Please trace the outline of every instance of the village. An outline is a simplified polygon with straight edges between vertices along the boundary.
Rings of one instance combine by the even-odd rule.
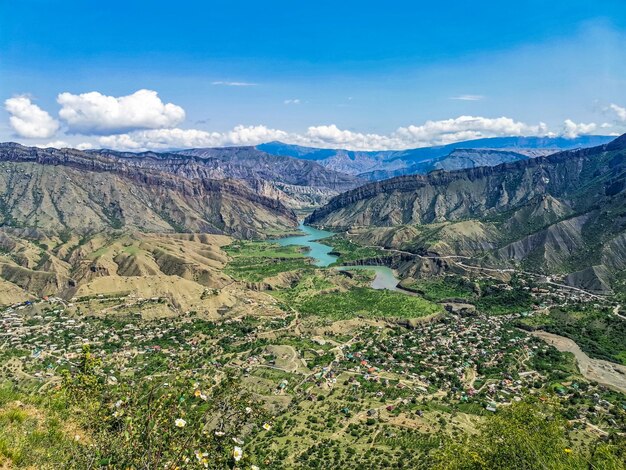
[[[585,380],[578,372],[573,357],[561,353],[517,326],[516,321],[546,314],[544,308],[508,315],[487,315],[476,311],[448,312],[434,321],[420,323],[412,328],[387,322],[365,321],[343,334],[321,334],[289,313],[262,318],[250,316],[227,319],[218,322],[205,320],[190,312],[176,318],[142,319],[140,310],[125,316],[100,316],[79,314],[64,301],[54,297],[34,303],[30,302],[5,308],[0,314],[0,354],[3,364],[0,374],[10,380],[39,382],[43,388],[59,385],[62,371],[74,367],[85,343],[103,360],[102,368],[110,385],[135,377],[164,377],[176,371],[196,378],[214,374],[220,369],[228,369],[240,374],[251,389],[266,396],[278,416],[288,416],[299,403],[311,403],[309,412],[316,413],[315,402],[335,402],[331,409],[347,422],[392,419],[399,417],[416,426],[422,421],[431,424],[423,429],[432,431],[432,410],[479,417],[533,396],[542,400],[557,400],[563,405],[572,423],[600,435],[626,430],[626,396],[604,385]],[[556,300],[554,291],[547,291],[545,303]]]

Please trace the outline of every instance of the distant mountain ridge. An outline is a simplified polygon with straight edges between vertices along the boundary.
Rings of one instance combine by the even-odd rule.
[[[404,150],[364,151],[355,151],[340,149],[324,149],[285,144],[281,142],[272,142],[259,145],[256,148],[275,155],[290,156],[296,158],[315,161],[328,168],[355,175],[363,179],[376,181],[406,174],[414,174],[427,173],[433,170],[447,167],[446,158],[458,149],[502,150],[518,153],[529,158],[537,155],[527,151],[534,149],[541,150],[541,155],[562,150],[591,147],[604,144],[615,138],[608,136],[582,136],[572,139],[561,137],[505,137],[487,138],[461,142],[445,145]],[[482,160],[481,164],[490,166],[503,162],[496,159],[495,162]]]
[[[326,202],[333,196],[366,183],[355,176],[330,169],[312,161],[302,160],[286,156],[272,155],[253,147],[226,147],[224,148],[204,148],[190,149],[173,152],[174,155],[192,157],[202,171],[202,177],[217,179],[231,178],[243,181],[253,190],[269,197],[277,198],[294,209],[320,205]]]

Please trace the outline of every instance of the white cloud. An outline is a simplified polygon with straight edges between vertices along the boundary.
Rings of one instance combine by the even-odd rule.
[[[340,129],[335,125],[310,127],[305,135],[298,140],[308,140],[308,144],[336,147],[341,146],[347,148],[361,150],[403,149],[447,144],[460,141],[491,137],[506,136],[549,135],[546,124],[531,125],[505,117],[495,118],[489,118],[470,116],[460,116],[456,118],[434,121],[428,121],[421,125],[413,125],[399,128],[389,135],[367,134]]]
[[[335,124],[330,125],[314,126],[308,128],[305,136],[295,136],[296,143],[313,146],[354,149],[355,150],[370,149],[377,150],[375,149],[393,148],[390,146],[398,145],[392,137],[370,133],[366,134],[352,131],[339,129]]]
[[[451,100],[472,101],[479,101],[484,99],[485,97],[482,95],[467,94],[463,94],[458,96],[450,97]]]
[[[619,106],[615,104],[612,104],[608,107],[613,111],[614,111],[620,121],[626,121],[626,108]]]
[[[163,104],[156,91],[141,89],[130,95],[118,97],[107,96],[97,92],[92,92],[76,95],[67,92],[59,94],[57,100],[62,107],[58,114],[68,125],[70,132],[88,134],[120,133],[140,129],[157,129],[174,127],[185,119],[185,111],[181,107],[171,103]]]
[[[253,145],[274,140],[279,140],[290,143],[327,148],[343,148],[355,150],[373,150],[404,149],[448,144],[459,141],[490,137],[538,135],[553,136],[558,134],[549,132],[545,123],[531,125],[508,118],[490,118],[467,116],[461,116],[456,118],[436,121],[428,121],[421,125],[413,125],[399,128],[390,134],[363,133],[342,129],[333,124],[309,127],[304,134],[292,133],[263,126],[238,126],[227,132],[210,132],[194,129],[168,129],[146,130],[100,137],[97,142],[101,146],[117,149],[136,150],[243,145]],[[589,125],[576,125],[576,131],[583,133],[589,130]],[[572,129],[568,128],[564,131],[571,135]]]
[[[233,130],[222,135],[222,139],[223,145],[256,145],[265,142],[277,140],[282,140],[290,136],[287,132],[280,130],[272,129],[262,125],[256,126],[240,126],[235,127]]]
[[[228,132],[223,133],[215,132],[210,132],[194,129],[168,129],[150,130],[100,137],[98,141],[99,145],[108,148],[124,150],[170,149],[175,148],[230,146],[243,146],[256,145],[267,141],[284,139],[290,135],[286,132],[261,126],[238,126]]]
[[[73,146],[72,145],[65,141],[61,140],[55,140],[57,141],[53,141],[43,144],[36,144],[35,146],[39,148],[55,148],[59,149],[64,148],[70,148]]]
[[[42,148],[55,148],[59,149],[66,148],[75,148],[79,150],[85,150],[94,148],[92,144],[88,142],[84,142],[77,144],[70,144],[69,142],[62,140],[56,140],[47,143],[41,144],[36,144],[35,147]]]
[[[171,103],[164,104],[154,90],[140,90],[130,95],[119,97],[106,96],[96,92],[81,94],[62,93],[57,97],[61,108],[59,115],[68,125],[70,133],[80,133],[95,136],[74,146],[81,149],[103,146],[115,149],[136,150],[251,145],[277,140],[295,144],[327,148],[344,148],[354,150],[382,150],[405,149],[448,144],[461,141],[502,136],[564,136],[570,138],[612,126],[607,124],[577,123],[567,118],[559,132],[550,132],[545,123],[530,124],[507,117],[494,118],[464,115],[448,119],[427,121],[421,124],[401,127],[388,134],[366,133],[339,128],[336,124],[312,126],[303,133],[292,133],[262,125],[252,126],[239,125],[227,132],[213,132],[197,129],[183,129],[176,127],[185,117],[184,109]],[[45,139],[54,136],[60,125],[48,113],[32,103],[28,97],[21,96],[6,100],[5,105],[11,116],[11,125],[21,137]],[[619,118],[626,117],[626,109],[613,104],[610,108]],[[57,140],[44,145],[57,147],[70,146],[65,141]],[[284,104],[300,104],[300,98],[284,100]]]
[[[10,98],[5,101],[5,109],[11,114],[10,121],[11,126],[19,136],[26,138],[49,138],[53,136],[59,128],[59,123],[46,112],[36,105],[31,102],[30,98],[23,96],[19,96]]]
[[[541,122],[537,125],[530,125],[507,117],[491,118],[472,116],[460,116],[456,118],[434,121],[429,121],[419,126],[412,125],[407,127],[399,128],[395,133],[395,138],[404,143],[412,143],[417,146],[436,145],[443,145],[458,141],[492,137],[507,136],[547,135],[547,126]]]
[[[258,84],[249,82],[226,81],[215,81],[211,84],[214,85],[223,86],[240,87],[244,87],[255,86]]]
[[[598,128],[596,123],[575,123],[570,119],[566,119],[563,125],[563,129],[561,133],[562,136],[568,138],[575,138],[582,134],[589,134]]]

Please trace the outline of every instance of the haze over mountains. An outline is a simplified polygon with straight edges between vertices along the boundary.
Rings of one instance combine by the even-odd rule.
[[[446,145],[405,150],[365,151],[355,151],[340,149],[321,149],[274,142],[258,145],[258,149],[276,155],[290,156],[296,158],[315,161],[328,168],[354,175],[366,180],[380,180],[407,174],[427,173],[436,169],[450,169],[463,167],[488,166],[510,161],[553,153],[557,151],[601,145],[610,141],[614,137],[590,135],[573,138],[555,137],[500,137],[458,142]],[[465,156],[464,162],[459,163],[456,149],[473,149],[472,157]],[[491,159],[493,149],[508,151],[509,155],[501,154]],[[453,159],[455,163],[448,163],[449,158]]]

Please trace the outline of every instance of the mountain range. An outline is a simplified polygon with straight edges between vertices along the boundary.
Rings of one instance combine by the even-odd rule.
[[[234,235],[242,237],[263,237],[268,231],[288,229],[297,225],[296,214],[277,199],[260,195],[238,180],[211,178],[204,165],[195,161],[192,157],[155,153],[131,154],[105,150],[87,152],[71,149],[41,149],[10,144],[0,144],[0,226],[39,231],[51,234],[73,233],[87,235],[114,229],[126,229],[150,232],[191,232]]]
[[[256,192],[278,200],[295,209],[309,208],[327,202],[332,196],[366,183],[356,177],[321,165],[316,162],[269,154],[253,147],[229,147],[227,148],[200,148],[177,151],[176,155],[183,155],[191,158],[201,171],[195,177],[217,179],[231,178],[242,181]]]
[[[581,136],[575,138],[553,137],[507,137],[487,138],[458,142],[446,145],[395,151],[391,150],[377,151],[354,151],[342,149],[325,149],[306,147],[275,142],[258,145],[257,149],[276,155],[288,156],[300,159],[314,161],[328,168],[357,176],[362,179],[375,181],[408,174],[420,174],[439,169],[452,169],[456,167],[490,166],[519,159],[524,159],[570,149],[590,147],[604,144],[613,139],[609,136]],[[461,161],[456,151],[462,149],[474,156]],[[503,154],[495,155],[494,150],[505,151],[509,156]]]
[[[65,289],[70,282],[84,282],[104,272],[129,276],[185,274],[195,281],[206,277],[205,261],[180,255],[176,244],[194,245],[196,239],[163,239],[181,233],[229,235],[239,238],[262,238],[294,230],[299,222],[295,210],[317,208],[307,219],[309,224],[350,231],[357,243],[441,255],[468,256],[490,265],[515,266],[539,272],[569,276],[568,282],[600,291],[609,289],[621,280],[617,274],[626,267],[626,193],[625,184],[626,136],[596,147],[552,153],[556,145],[586,145],[605,136],[574,140],[502,138],[475,142],[477,146],[489,145],[503,148],[468,148],[468,142],[437,149],[376,153],[385,162],[427,166],[431,173],[407,175],[372,183],[332,168],[333,151],[309,152],[302,158],[273,155],[253,147],[241,147],[134,153],[108,150],[42,149],[11,143],[0,144],[0,278],[8,292],[18,288],[30,292]],[[102,249],[112,256],[103,266],[86,269],[103,256]],[[193,250],[211,251],[217,242],[202,242]],[[344,158],[360,160],[360,153],[345,153]],[[220,277],[212,270],[211,283]],[[415,264],[409,270],[423,269]]]
[[[603,145],[501,164],[493,167],[480,167],[448,172],[439,170],[425,175],[403,176],[366,185],[339,195],[307,217],[307,223],[336,230],[357,230],[360,243],[379,244],[415,252],[478,257],[489,263],[503,265],[512,265],[539,272],[569,275],[571,282],[598,290],[607,290],[620,278],[609,274],[619,274],[626,266],[626,135]]]

